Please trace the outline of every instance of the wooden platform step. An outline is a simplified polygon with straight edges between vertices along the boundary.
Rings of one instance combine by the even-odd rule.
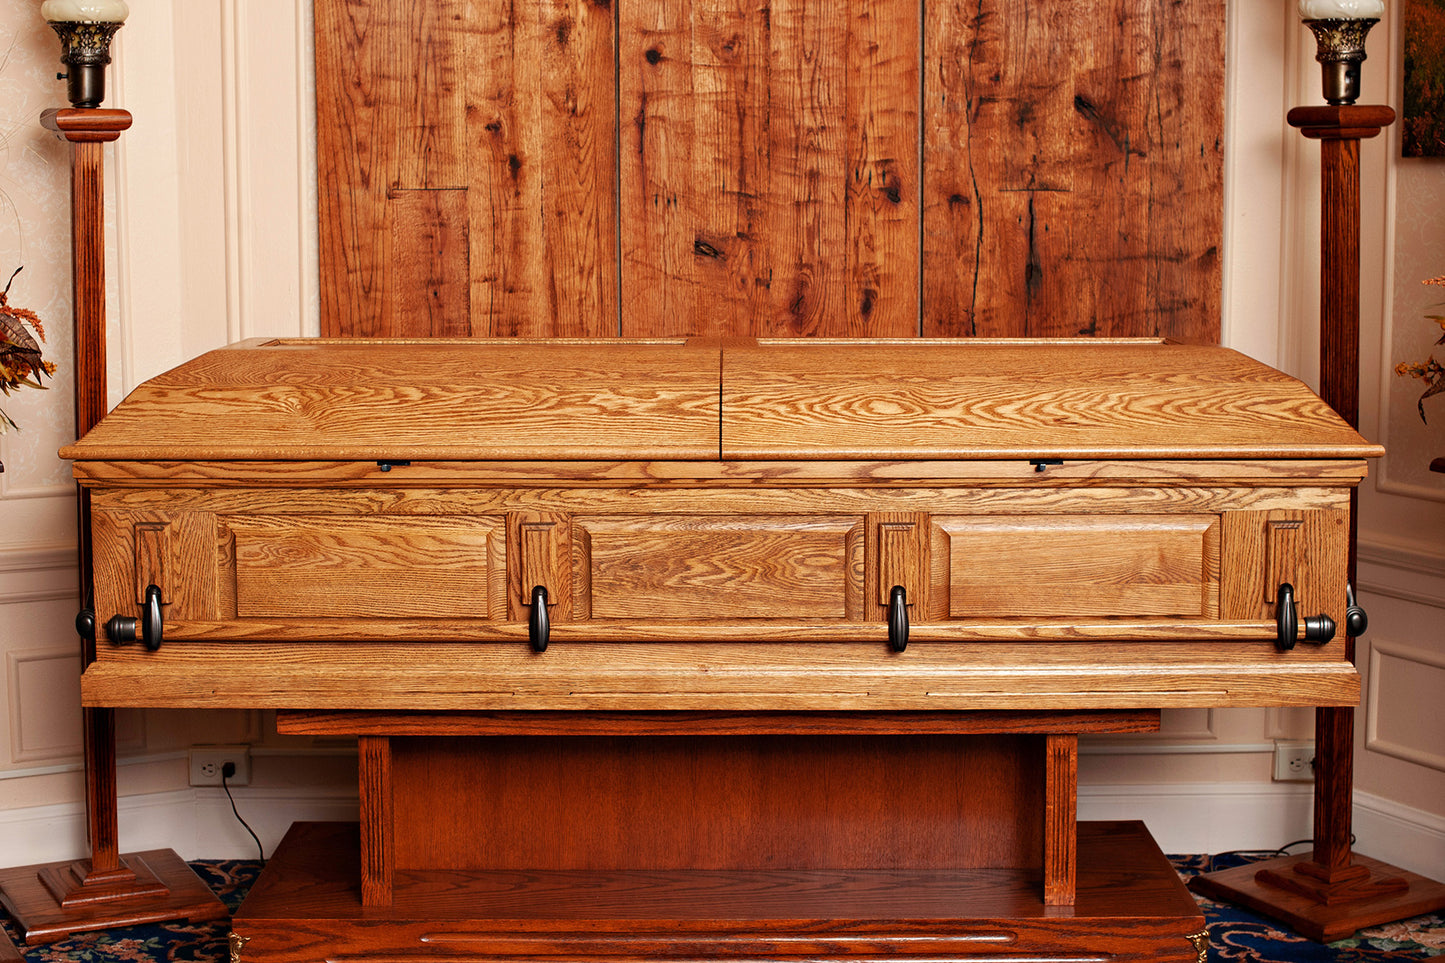
[[[1202,958],[1193,938],[1204,931],[1203,915],[1141,823],[1079,823],[1079,901],[1072,910],[1044,906],[1039,873],[991,869],[910,871],[857,869],[790,871],[398,871],[394,903],[386,910],[361,907],[357,833],[355,824],[305,823],[294,825],[232,923],[243,963],[295,963],[336,959],[443,960],[610,957],[631,959],[872,960],[887,957],[955,962],[1018,959],[1075,963],[1142,960],[1194,963]]]

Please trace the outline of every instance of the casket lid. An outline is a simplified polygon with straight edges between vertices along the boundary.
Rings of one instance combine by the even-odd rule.
[[[61,450],[62,457],[79,460],[254,461],[420,459],[432,460],[717,459],[719,445],[718,348],[675,341],[472,339],[378,340],[286,339],[249,341],[207,353],[139,386],[78,443]]]
[[[1145,341],[829,340],[387,340],[255,340],[209,353],[144,383],[62,457],[88,461],[366,461],[388,459],[467,461],[643,460],[648,461],[756,460],[1360,458],[1381,455],[1300,382],[1229,349]]]
[[[723,368],[723,456],[736,459],[805,459],[1192,458],[1356,458],[1382,455],[1301,382],[1232,350],[1143,339],[814,341],[800,349],[794,341],[766,340],[726,349]]]

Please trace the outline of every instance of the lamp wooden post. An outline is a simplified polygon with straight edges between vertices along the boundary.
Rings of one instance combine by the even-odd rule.
[[[83,709],[84,766],[90,859],[0,870],[0,898],[29,944],[51,942],[76,932],[181,918],[212,919],[227,915],[224,905],[174,851],[166,849],[123,855],[119,851],[116,785],[115,710],[107,708]],[[71,144],[71,172],[75,407],[76,437],[85,435],[107,412],[104,252],[103,148],[131,126],[132,118],[126,110],[100,109],[110,40],[128,12],[122,0],[49,0],[41,9],[63,41],[72,107],[45,111],[40,123]],[[83,602],[88,607],[92,584],[88,491],[78,491],[80,580]],[[94,619],[87,625],[79,622],[83,666],[95,659]],[[0,960],[8,950],[0,944]]]
[[[1190,887],[1206,895],[1239,903],[1286,922],[1312,940],[1339,940],[1361,928],[1445,908],[1445,885],[1352,852],[1353,708],[1317,708],[1313,849],[1309,854],[1279,858],[1195,878]],[[1375,137],[1396,119],[1389,106],[1355,105],[1365,36],[1375,17],[1357,15],[1383,12],[1383,0],[1301,0],[1300,9],[1318,42],[1327,105],[1292,108],[1288,123],[1322,145],[1320,396],[1353,426],[1358,426],[1359,402],[1360,186],[1360,141]],[[1357,494],[1351,492],[1349,582],[1355,582]],[[1354,636],[1364,631],[1363,620],[1352,627],[1347,618],[1347,655],[1354,661]]]

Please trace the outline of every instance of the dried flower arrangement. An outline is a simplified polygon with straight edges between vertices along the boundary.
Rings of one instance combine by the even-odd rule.
[[[0,392],[8,396],[11,390],[25,386],[43,389],[47,387],[40,382],[43,376],[53,376],[57,366],[42,357],[40,345],[45,339],[42,322],[34,312],[27,309],[9,306],[8,298],[11,285],[22,268],[17,268],[0,294]],[[0,434],[12,427],[20,427],[0,408]],[[26,326],[34,330],[33,337]]]
[[[1424,401],[1434,395],[1445,393],[1445,367],[1431,354],[1424,363],[1414,363],[1402,362],[1395,367],[1396,375],[1414,377],[1424,382],[1426,387],[1416,404],[1422,421],[1426,421]],[[1433,314],[1425,316],[1445,330],[1445,315]],[[1445,275],[1425,280],[1424,284],[1445,287]],[[1442,335],[1435,345],[1445,345],[1445,334]]]

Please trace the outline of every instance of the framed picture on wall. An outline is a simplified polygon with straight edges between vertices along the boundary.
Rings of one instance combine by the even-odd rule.
[[[1402,155],[1408,157],[1445,156],[1445,0],[1402,0],[1404,38],[1403,123]]]

